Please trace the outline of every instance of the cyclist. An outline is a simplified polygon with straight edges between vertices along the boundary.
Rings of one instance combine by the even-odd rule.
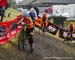
[[[18,24],[22,22],[24,22],[26,26],[26,31],[25,29],[26,33],[26,36],[29,41],[29,43],[31,50],[29,51],[34,51],[33,47],[34,48],[33,34],[34,32],[33,22],[31,18],[31,16],[30,18],[28,13],[26,13],[27,11],[26,12],[25,10],[25,14],[23,14],[23,18],[18,22]]]

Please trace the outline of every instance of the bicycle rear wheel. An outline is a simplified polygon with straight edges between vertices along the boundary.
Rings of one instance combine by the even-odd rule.
[[[18,49],[20,50],[24,50],[24,40],[18,40]]]

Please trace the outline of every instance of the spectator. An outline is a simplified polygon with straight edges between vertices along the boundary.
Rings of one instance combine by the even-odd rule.
[[[44,32],[46,30],[46,26],[47,16],[45,12],[42,17],[42,26],[41,26],[43,29]]]
[[[70,32],[73,32],[73,24],[70,24],[69,27]]]
[[[67,38],[68,40],[72,40],[73,36],[72,37],[73,29],[73,24],[70,24],[68,27],[68,31]]]
[[[29,14],[29,15],[31,18],[33,22],[34,25],[35,22],[36,17],[37,19],[37,14],[34,8],[31,8]]]
[[[39,15],[39,11],[38,7],[35,6],[34,8],[37,14],[37,17]]]

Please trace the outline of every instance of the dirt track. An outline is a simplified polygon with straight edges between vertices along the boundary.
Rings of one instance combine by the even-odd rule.
[[[7,43],[10,44],[6,47],[0,46],[0,60],[75,60],[74,56],[75,58],[75,52],[73,51],[75,51],[74,47],[69,46],[66,44],[56,39],[49,36],[49,37],[42,34],[39,35],[39,33],[35,33],[34,39],[35,43],[35,51],[32,53],[29,52],[29,48],[28,43],[25,47],[25,50],[21,51],[18,50],[17,45],[17,39],[15,42],[11,42]],[[61,59],[63,58],[57,59],[59,58],[55,59],[55,57],[69,57],[67,58]]]

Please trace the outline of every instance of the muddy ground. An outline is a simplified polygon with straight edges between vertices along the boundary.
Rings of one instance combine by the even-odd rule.
[[[66,45],[68,44],[64,43],[61,41],[55,38],[53,38],[49,36],[42,34],[38,34],[40,33],[35,32],[34,38],[35,46],[34,50],[36,50],[32,53],[28,52],[30,51],[30,48],[27,41],[26,40],[25,49],[23,51],[19,51],[18,49],[18,45],[17,40],[18,37],[12,39],[7,45],[8,46],[4,45],[1,45],[0,48],[0,60],[75,60],[75,50],[74,46]],[[12,42],[13,39],[14,42]]]

